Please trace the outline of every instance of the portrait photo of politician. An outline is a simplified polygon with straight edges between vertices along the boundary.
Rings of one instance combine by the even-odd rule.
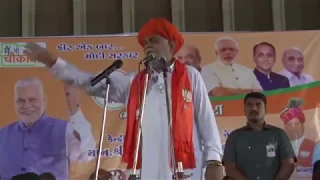
[[[310,83],[314,81],[311,75],[304,73],[303,74],[304,66],[304,55],[301,49],[295,47],[293,48],[289,48],[285,50],[284,51],[282,55],[282,62],[284,69],[279,73],[281,74],[289,79],[290,85],[291,87]]]
[[[262,87],[251,69],[242,65],[238,64],[239,59],[237,59],[239,49],[238,44],[232,37],[225,36],[217,39],[215,46],[216,60],[212,63],[205,65],[202,69],[201,74],[207,89],[209,95],[218,96],[224,96],[241,94],[245,94],[251,92],[258,92],[262,91]]]
[[[282,110],[280,114],[280,117],[284,124],[284,129],[290,140],[296,156],[298,160],[297,164],[299,168],[300,167],[303,167],[312,168],[312,160],[316,143],[312,140],[304,136],[305,132],[305,123],[307,120],[303,111],[301,108],[302,103],[303,105],[303,100],[298,98],[291,98],[288,103],[287,107]],[[311,170],[309,175],[311,176]]]
[[[46,173],[50,173],[60,180],[65,180],[69,179],[69,166],[70,162],[86,162],[93,159],[87,156],[87,149],[91,148],[95,148],[96,144],[91,131],[90,123],[84,123],[74,118],[74,116],[70,116],[70,122],[49,116],[46,111],[48,101],[43,88],[43,85],[40,79],[35,77],[19,79],[14,86],[14,98],[15,108],[18,118],[18,120],[2,128],[0,132],[0,168],[1,180],[10,180],[13,176],[27,172],[33,172],[39,174]],[[81,126],[87,125],[87,128],[82,128],[82,131],[77,132],[73,126]],[[88,132],[83,133],[84,129]],[[65,99],[69,101],[70,97]]]
[[[196,46],[189,44],[184,44],[181,49],[177,52],[175,56],[176,58],[177,59],[184,64],[192,66],[198,70],[200,73],[201,71],[201,65],[200,67],[201,61],[201,55],[199,50]]]
[[[83,145],[89,145],[85,147],[87,150],[91,150],[95,148],[93,142],[95,142],[92,135],[91,126],[90,122],[87,119],[84,115],[81,109],[79,95],[80,97],[80,89],[74,86],[65,83],[64,86],[64,90],[67,107],[68,113],[69,113],[72,124],[72,126],[76,133],[74,133],[75,136],[80,139]],[[84,137],[86,137],[81,139],[80,135]],[[89,154],[91,153],[86,153]],[[88,158],[91,159],[93,158]]]
[[[258,44],[256,44],[253,48],[253,56],[256,66],[254,70],[254,73],[257,79],[262,87],[264,91],[286,88],[290,87],[290,86],[288,78],[272,71],[273,66],[274,67],[276,60],[276,50],[274,46],[270,43],[266,42],[262,42]]]

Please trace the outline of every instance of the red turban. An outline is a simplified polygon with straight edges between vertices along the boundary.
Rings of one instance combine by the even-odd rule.
[[[285,110],[284,111],[280,116],[282,120],[284,123],[285,124],[286,124],[294,118],[296,118],[302,123],[306,122],[305,121],[305,116],[303,112],[300,108],[289,108]]]
[[[155,35],[159,35],[167,39],[168,40],[175,42],[175,47],[174,54],[179,51],[179,50],[182,46],[184,42],[183,38],[179,32],[179,30],[171,23],[164,18],[152,18],[154,19],[150,19],[147,23],[143,25],[138,34],[138,41],[141,46],[144,46],[144,39],[149,36]]]

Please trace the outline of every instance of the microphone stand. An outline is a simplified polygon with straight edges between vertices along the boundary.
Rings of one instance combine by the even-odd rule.
[[[104,101],[104,108],[102,122],[100,137],[99,141],[98,154],[96,162],[95,171],[95,180],[98,180],[98,175],[100,167],[101,154],[102,150],[103,141],[104,137],[106,118],[107,112],[107,108],[109,96],[110,84],[110,78],[106,76],[106,83],[105,81],[106,87],[106,93]],[[108,76],[110,75],[109,73]]]
[[[142,143],[139,142],[142,141],[142,125],[144,113],[145,104],[147,91],[148,88],[149,76],[150,67],[148,63],[145,63],[146,67],[146,72],[144,82],[144,86],[142,98],[142,101],[140,101],[140,82],[139,84],[139,95],[138,95],[140,103],[139,118],[138,127],[139,127],[137,136],[136,137],[136,146],[134,154],[133,169],[133,173],[129,176],[129,180],[141,180],[140,173],[137,173],[137,167],[139,151],[140,147],[142,147]],[[141,171],[142,167],[140,170]],[[140,77],[139,80],[140,81]]]
[[[170,149],[171,164],[172,166],[173,171],[172,180],[182,180],[186,179],[186,176],[184,175],[183,166],[182,162],[176,162],[174,144],[173,134],[172,121],[172,112],[168,89],[168,73],[167,75],[168,69],[167,64],[165,60],[163,58],[163,61],[165,65],[163,69],[163,73],[165,89],[166,102],[167,108],[167,114],[169,131]]]

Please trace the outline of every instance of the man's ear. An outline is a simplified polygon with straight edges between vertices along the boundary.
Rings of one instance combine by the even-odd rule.
[[[47,97],[48,96],[44,95],[43,99],[45,107],[46,110],[47,108]]]
[[[171,49],[172,53],[174,52],[176,47],[176,43],[173,41],[169,41],[170,51]]]

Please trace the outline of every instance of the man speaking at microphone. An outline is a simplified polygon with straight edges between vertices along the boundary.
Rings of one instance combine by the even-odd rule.
[[[180,49],[184,42],[183,38],[175,26],[163,18],[150,19],[151,20],[142,27],[138,34],[138,42],[144,49],[146,55],[151,53],[160,57],[164,57],[167,61],[168,67],[168,88],[171,105],[174,147],[176,160],[178,162],[182,162],[186,175],[193,174],[189,179],[197,180],[202,179],[202,168],[206,168],[205,178],[208,180],[220,180],[222,176],[221,158],[222,154],[221,142],[212,107],[203,81],[199,72],[193,67],[184,65],[172,57]],[[159,68],[161,66],[159,62],[153,61],[150,62],[151,72],[142,126],[142,147],[137,169],[141,169],[141,179],[168,180],[172,179],[172,170],[170,161],[169,134],[169,130],[166,113],[166,105],[163,74]],[[138,82],[140,77],[142,81],[140,89],[143,90],[143,82],[145,75],[144,69],[139,75],[135,77],[116,71],[109,76],[111,81],[110,90],[110,96],[114,102],[126,102],[128,113],[126,135],[124,145],[123,161],[128,164],[127,170],[132,169],[135,149],[135,141],[137,134],[137,121],[136,112],[140,107],[138,96]],[[105,97],[105,82],[101,82],[93,87],[89,84],[93,76],[79,70],[70,64],[50,53],[36,44],[29,44],[25,47],[30,51],[26,53],[30,58],[35,59],[47,65],[54,73],[58,79],[71,83],[76,86],[84,88],[89,94],[94,96]]]

